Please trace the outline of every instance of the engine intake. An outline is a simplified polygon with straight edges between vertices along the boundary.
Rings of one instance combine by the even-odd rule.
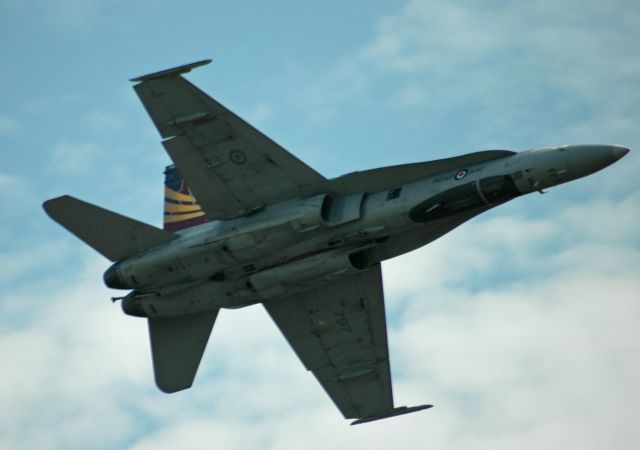
[[[323,194],[302,200],[291,212],[289,219],[289,223],[296,232],[304,232],[313,230],[322,225],[326,224],[331,203],[331,198],[326,194]]]
[[[440,219],[459,213],[481,207],[498,205],[521,195],[510,175],[488,177],[447,190],[430,198],[411,209],[409,218],[416,222],[428,222]]]

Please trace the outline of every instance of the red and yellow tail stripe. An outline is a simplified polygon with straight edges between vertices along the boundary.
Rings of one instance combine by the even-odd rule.
[[[164,221],[164,229],[172,231],[176,231],[200,224],[208,221],[205,214],[186,184],[177,171],[176,167],[170,166],[165,172],[166,178],[165,178]]]

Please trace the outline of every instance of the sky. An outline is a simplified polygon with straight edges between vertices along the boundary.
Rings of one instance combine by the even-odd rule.
[[[189,0],[172,2],[84,0],[0,1],[0,56],[3,62],[0,87],[0,186],[6,194],[0,232],[0,449],[372,449],[405,448],[452,449],[637,449],[640,443],[640,193],[638,189],[640,101],[640,4],[636,1],[412,1],[230,2]],[[394,396],[397,405],[435,404],[431,410],[354,427],[349,427],[311,374],[307,373],[260,305],[220,313],[192,390],[165,395],[154,387],[145,321],[123,315],[101,278],[110,263],[49,219],[41,208],[42,201],[66,193],[157,226],[162,224],[162,170],[169,162],[156,131],[130,86],[129,78],[205,58],[214,60],[186,77],[328,178],[367,168],[442,158],[485,149],[525,149],[575,143],[613,143],[631,147],[629,156],[588,178],[514,200],[475,219],[428,246],[383,264]]]

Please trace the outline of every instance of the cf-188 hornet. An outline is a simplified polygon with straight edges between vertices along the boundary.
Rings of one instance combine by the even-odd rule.
[[[162,144],[173,162],[165,171],[164,230],[68,196],[47,200],[43,206],[50,217],[114,263],[104,273],[104,282],[109,288],[130,290],[120,301],[125,314],[147,318],[156,385],[169,394],[191,386],[219,310],[262,303],[306,368],[313,373],[345,418],[356,419],[353,425],[425,409],[432,405],[394,407],[386,328],[381,262],[426,245],[479,214],[515,198],[589,175],[615,162],[630,151],[618,145],[568,145],[523,151],[488,150],[440,160],[371,169],[328,180],[186,80],[182,75],[211,61],[205,60],[131,79],[135,90],[163,139]]]

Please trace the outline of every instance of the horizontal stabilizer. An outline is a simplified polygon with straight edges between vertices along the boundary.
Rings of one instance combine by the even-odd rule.
[[[69,196],[63,196],[46,201],[42,206],[50,217],[87,244],[112,261],[119,261],[140,251],[168,242],[177,238],[175,234],[118,214]]]
[[[172,393],[189,388],[192,384],[219,310],[185,316],[169,318],[148,318],[154,370],[156,383],[160,390],[166,393]]]
[[[402,407],[398,407],[385,414],[370,417],[359,419],[351,423],[351,425],[355,425],[379,420],[397,416],[411,413],[419,411],[433,407],[433,405],[419,405],[421,406],[409,407],[404,406]]]

